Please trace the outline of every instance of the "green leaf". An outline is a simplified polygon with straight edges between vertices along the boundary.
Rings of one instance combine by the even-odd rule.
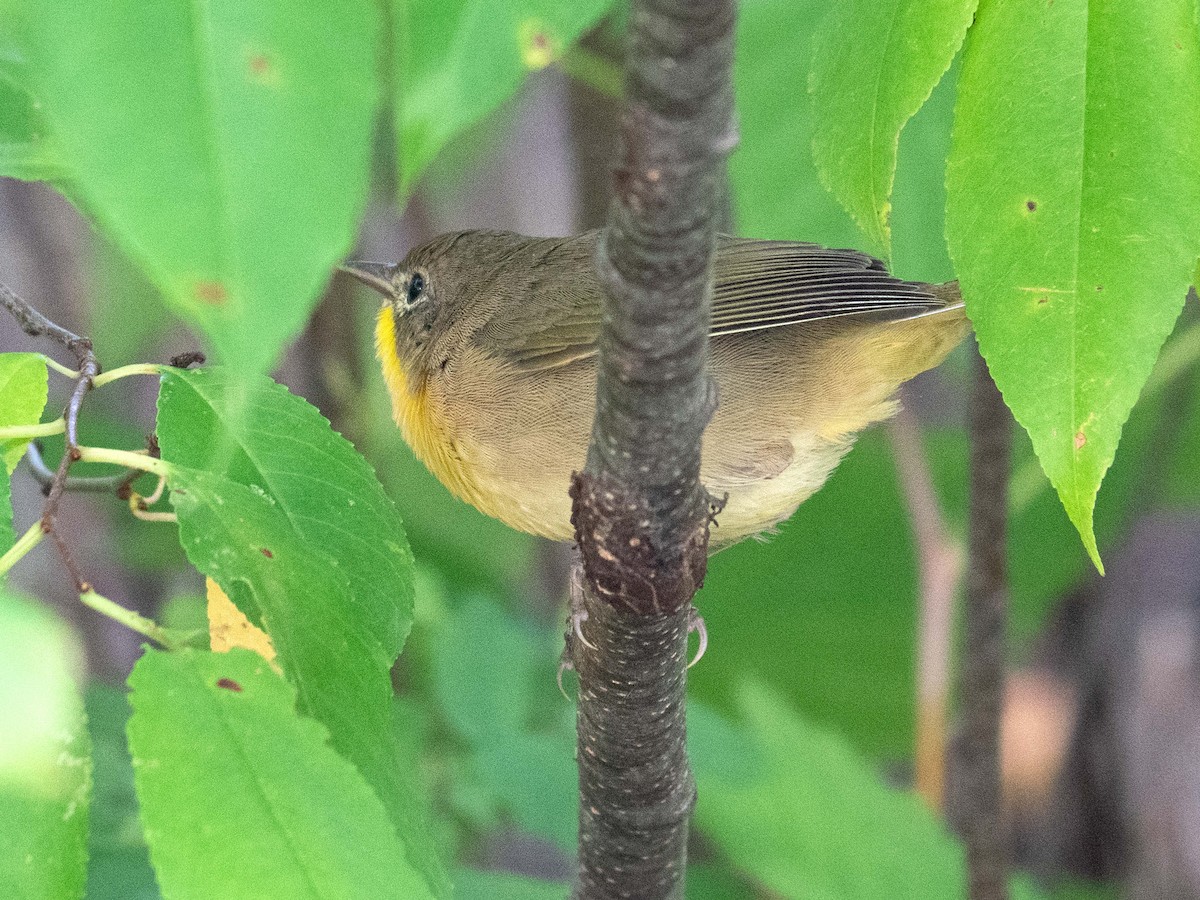
[[[180,541],[193,565],[214,579],[238,605],[269,632],[287,676],[299,690],[301,710],[328,727],[334,749],[353,762],[384,803],[408,850],[410,860],[444,896],[444,876],[429,836],[415,773],[403,767],[392,735],[390,659],[373,633],[365,605],[353,594],[346,576],[322,549],[301,539],[278,502],[266,493],[207,472],[173,467],[168,476],[174,508],[179,517]]]
[[[729,164],[737,215],[738,232],[755,237],[817,241],[828,246],[852,246],[860,236],[851,219],[819,181],[812,155],[813,132],[806,96],[813,27],[831,6],[819,0],[764,0],[742,5],[738,13],[735,82],[741,141]]]
[[[63,163],[50,137],[46,124],[36,101],[12,74],[19,64],[4,58],[0,50],[0,175],[27,180],[52,180],[62,178],[65,174]]]
[[[11,484],[6,471],[0,479],[0,556],[8,551],[15,543],[16,537],[13,527],[13,513],[11,505]]]
[[[412,565],[398,517],[366,464],[311,406],[265,379],[239,380],[220,370],[201,370],[166,374],[159,400],[159,431],[163,457],[170,465],[171,501],[179,517],[181,542],[193,565],[214,579],[251,619],[264,625],[274,641],[285,673],[297,686],[303,709],[329,728],[334,747],[356,765],[385,803],[416,867],[426,875],[439,897],[447,892],[445,877],[430,838],[415,774],[403,766],[393,736],[390,670],[411,622]],[[207,472],[183,464],[208,466]]]
[[[0,752],[0,895],[25,900],[62,900],[83,897],[87,856],[88,810],[91,785],[90,749],[81,699],[75,682],[84,662],[81,646],[66,625],[43,607],[0,592]]]
[[[894,273],[905,279],[935,283],[953,280],[955,276],[946,247],[944,223],[946,198],[945,179],[945,161],[949,150],[959,65],[953,65],[934,89],[930,97],[904,128],[900,137],[890,219],[892,243],[889,266]]]
[[[392,5],[397,44],[394,75],[398,93],[394,106],[399,149],[399,179],[401,196],[406,196],[421,173],[446,144],[472,124],[483,118],[516,92],[527,74],[547,66],[608,10],[614,0],[580,0],[571,4],[546,0],[413,0]]]
[[[963,853],[917,796],[886,788],[871,767],[842,740],[802,721],[769,689],[752,684],[741,691],[739,705],[746,729],[764,757],[764,772],[750,780],[724,757],[710,757],[701,751],[706,742],[692,743],[698,788],[697,825],[735,864],[781,896],[846,900],[933,900],[965,897]],[[1016,896],[1033,897],[1027,888],[1019,887]]]
[[[574,710],[555,690],[552,646],[535,638],[496,604],[474,597],[444,622],[434,648],[434,685],[444,715],[471,749],[469,777],[484,787],[493,803],[513,818],[518,825],[569,852],[575,850],[578,815],[578,775],[573,762]],[[560,632],[549,637],[556,644],[562,641]]]
[[[88,688],[84,698],[93,750],[93,786],[88,847],[87,900],[157,900],[159,892],[146,847],[135,794],[132,764],[126,742],[126,726],[130,713],[125,693],[104,684],[92,683]]]
[[[823,182],[841,202],[867,238],[869,250],[886,259],[891,256],[890,212],[900,133],[948,69],[971,22],[978,0],[885,0],[854,0],[835,4],[816,30],[809,87],[813,98],[814,158]]]
[[[325,728],[295,712],[296,692],[255,653],[239,649],[223,655],[194,650],[169,653],[148,650],[130,676],[133,715],[128,726],[137,789],[153,864],[166,895],[177,898],[352,898],[361,897],[432,898],[424,879],[408,864],[385,808],[354,767],[330,748]]]
[[[1200,248],[1200,54],[1192,0],[1167,0],[1147,15],[1143,5],[1069,0],[1049,6],[1037,0],[982,4],[965,46],[948,179],[947,238],[982,352],[1013,414],[1029,433],[1040,461],[1096,564],[1100,564],[1093,531],[1093,509],[1100,482],[1112,462],[1124,422],[1183,303]]]
[[[163,459],[177,465],[215,473],[271,497],[299,539],[330,560],[337,571],[348,581],[366,634],[370,634],[389,664],[398,656],[412,624],[413,560],[399,515],[369,465],[347,440],[332,430],[327,420],[311,405],[265,377],[245,377],[221,368],[170,371],[163,376],[159,400],[158,433]]]
[[[0,406],[0,427],[37,424],[47,403],[48,388],[48,374],[46,365],[41,356],[35,353],[0,353],[0,396],[5,400]],[[0,452],[2,452],[7,473],[11,474],[25,452],[28,440],[8,439],[0,441]]]
[[[152,8],[140,3],[44,4],[31,0],[2,0],[0,13],[12,23],[14,42],[27,61],[27,82],[19,86],[35,97],[72,177],[72,194],[158,285],[169,302],[206,333],[218,357],[251,371],[268,369],[303,323],[335,264],[351,246],[367,195],[373,127],[378,98],[380,14],[371,0],[352,0],[334,5],[277,1],[175,3]]]

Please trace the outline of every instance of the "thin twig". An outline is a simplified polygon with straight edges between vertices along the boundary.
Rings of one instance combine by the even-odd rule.
[[[1000,726],[1004,691],[1008,594],[1006,554],[1008,498],[1012,419],[981,357],[975,355],[971,415],[969,560],[964,617],[964,662],[961,668],[962,730],[955,743],[953,768],[955,813],[966,844],[970,900],[1003,900],[1007,897],[1007,865],[1002,817],[999,753]]]
[[[919,623],[916,674],[916,735],[914,752],[915,788],[933,810],[940,811],[943,804],[947,716],[954,607],[964,568],[964,549],[961,541],[952,535],[947,527],[931,476],[918,425],[910,412],[903,408],[890,425],[890,436],[901,489],[908,512],[917,553],[918,571]]]
[[[49,320],[5,285],[0,283],[0,301],[18,321],[25,333],[33,337],[46,337],[64,346],[77,360],[79,374],[64,411],[66,427],[66,445],[62,459],[51,480],[41,519],[42,530],[53,538],[61,557],[79,592],[84,592],[89,588],[76,566],[66,543],[54,528],[60,502],[68,481],[70,467],[78,457],[77,423],[81,404],[100,370],[90,339],[81,337]]]

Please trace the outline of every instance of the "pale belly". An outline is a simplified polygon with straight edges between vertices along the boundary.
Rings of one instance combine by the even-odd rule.
[[[831,441],[808,432],[792,435],[790,464],[776,474],[749,476],[728,470],[727,466],[702,460],[701,481],[712,497],[725,503],[710,534],[710,549],[715,551],[747,538],[768,532],[790,517],[801,503],[822,486],[853,441]],[[509,465],[498,471],[491,452],[468,443],[458,445],[457,453],[471,460],[471,467],[488,486],[467,499],[486,513],[520,530],[558,541],[573,541],[575,536],[570,522],[571,502],[568,492],[570,471],[543,471],[536,456],[526,457],[524,477],[517,476]]]

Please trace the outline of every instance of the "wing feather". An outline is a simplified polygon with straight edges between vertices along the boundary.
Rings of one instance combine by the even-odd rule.
[[[832,318],[859,317],[872,322],[914,318],[957,307],[939,296],[929,285],[903,281],[889,274],[881,261],[858,251],[825,248],[811,243],[742,239],[720,236],[715,265],[711,336],[757,331]],[[598,289],[571,303],[559,303],[542,321],[532,322],[504,347],[517,367],[532,371],[549,369],[593,356],[600,327],[601,299]],[[594,241],[594,233],[584,237]]]

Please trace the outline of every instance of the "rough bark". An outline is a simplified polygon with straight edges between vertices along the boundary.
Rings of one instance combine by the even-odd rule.
[[[581,798],[579,883],[576,898],[682,897],[688,824],[696,793],[685,750],[686,649],[692,597],[704,579],[708,528],[714,508],[699,479],[701,436],[717,401],[706,369],[711,265],[726,156],[734,144],[731,77],[734,15],[733,0],[641,0],[632,9],[620,146],[608,226],[598,244],[595,264],[607,295],[600,349],[596,416],[586,469],[573,482],[574,516],[584,576],[580,579],[584,642],[572,640],[571,657],[579,676],[578,747]]]

